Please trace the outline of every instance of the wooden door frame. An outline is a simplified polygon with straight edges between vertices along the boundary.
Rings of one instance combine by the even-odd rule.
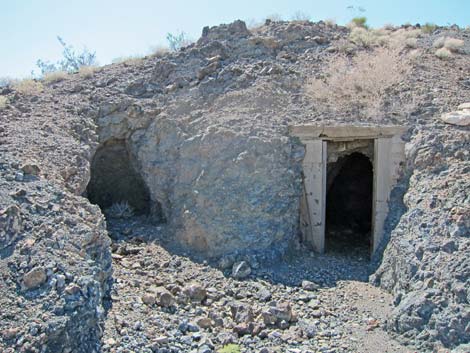
[[[327,141],[374,140],[373,176],[372,233],[371,256],[378,249],[383,237],[383,229],[386,216],[388,212],[388,198],[394,183],[398,177],[397,167],[404,159],[404,144],[401,137],[408,127],[396,126],[360,126],[346,125],[336,126],[314,125],[297,125],[289,127],[291,135],[299,138],[301,143],[305,146],[305,154],[303,162],[303,193],[301,201],[300,220],[300,227],[303,239],[315,252],[324,253],[325,249],[326,184],[326,172],[328,156]]]

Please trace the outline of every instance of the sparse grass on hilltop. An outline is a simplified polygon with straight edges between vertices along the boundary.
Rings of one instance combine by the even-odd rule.
[[[141,63],[144,59],[144,57],[135,55],[137,56],[125,56],[114,58],[112,61],[113,64],[119,64],[123,63],[129,65],[133,65]]]
[[[3,96],[0,96],[0,110],[4,109],[8,103],[8,98]]]
[[[339,55],[331,60],[322,77],[313,79],[308,82],[306,89],[307,94],[316,102],[317,109],[329,112],[340,113],[347,115],[354,115],[358,117],[373,117],[378,119],[382,117],[382,106],[387,96],[387,91],[404,80],[411,70],[411,66],[406,57],[400,56],[400,48],[387,48],[381,47],[371,51],[364,51],[351,58],[346,55]]]
[[[93,76],[94,72],[98,70],[99,68],[95,66],[81,66],[78,72],[80,77],[86,78],[90,78]]]
[[[428,34],[432,33],[437,29],[437,25],[432,23],[428,23],[430,22],[426,23],[422,26],[421,27],[422,32],[424,33],[428,33]]]
[[[43,78],[44,83],[48,84],[53,83],[59,82],[64,80],[68,77],[68,73],[64,71],[53,71],[55,72],[50,72],[45,74]]]
[[[356,45],[360,47],[369,48],[381,46],[399,47],[404,48],[406,47],[411,48],[417,48],[417,37],[419,37],[422,32],[418,29],[405,29],[403,28],[396,30],[384,28],[374,29],[368,29],[366,28],[353,26],[349,36],[349,40]]]
[[[14,82],[12,86],[14,90],[26,95],[34,95],[38,94],[42,92],[44,88],[41,82],[33,80],[34,79],[25,79],[20,81]]]

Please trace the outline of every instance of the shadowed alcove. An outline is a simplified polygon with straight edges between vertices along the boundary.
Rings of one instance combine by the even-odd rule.
[[[327,171],[326,216],[326,250],[347,250],[354,248],[363,248],[369,251],[372,220],[373,176],[373,167],[371,161],[362,153],[355,152],[339,158],[336,162],[328,164]]]
[[[91,178],[86,191],[88,199],[93,203],[99,205],[101,209],[105,210],[114,204],[126,202],[131,206],[135,214],[147,214],[150,210],[150,197],[148,189],[142,178],[133,165],[125,140],[118,140],[114,139],[107,142],[101,147],[97,151],[91,163]]]

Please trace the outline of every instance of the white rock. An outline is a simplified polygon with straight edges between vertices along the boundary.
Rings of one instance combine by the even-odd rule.
[[[470,111],[470,102],[465,102],[467,103],[463,103],[458,106],[458,110],[460,110],[469,109]]]
[[[454,125],[463,126],[469,126],[470,124],[470,109],[463,109],[463,110],[447,113],[442,115],[440,118],[443,122]]]

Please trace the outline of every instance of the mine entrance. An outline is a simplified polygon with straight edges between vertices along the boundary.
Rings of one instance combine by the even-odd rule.
[[[368,254],[371,242],[373,183],[373,167],[369,157],[357,151],[339,158],[337,161],[327,164],[326,216],[325,237],[326,251],[347,252],[354,250],[362,251]]]
[[[343,238],[349,243],[347,246],[364,244],[370,255],[374,255],[383,244],[384,239],[384,226],[388,211],[388,202],[391,191],[400,176],[405,157],[403,135],[408,127],[396,126],[377,126],[343,125],[331,126],[320,124],[294,125],[289,127],[290,134],[299,139],[306,151],[302,163],[303,191],[300,201],[299,226],[302,240],[316,252],[323,253],[328,246],[340,243],[339,239]]]
[[[130,213],[137,215],[142,214],[147,214],[150,209],[150,197],[149,192],[145,183],[133,164],[131,156],[124,140],[110,140],[98,149],[91,163],[91,178],[86,191],[86,195],[91,202],[100,206],[100,208],[106,212],[114,205],[117,211],[127,212],[123,208],[124,205],[130,205]]]

